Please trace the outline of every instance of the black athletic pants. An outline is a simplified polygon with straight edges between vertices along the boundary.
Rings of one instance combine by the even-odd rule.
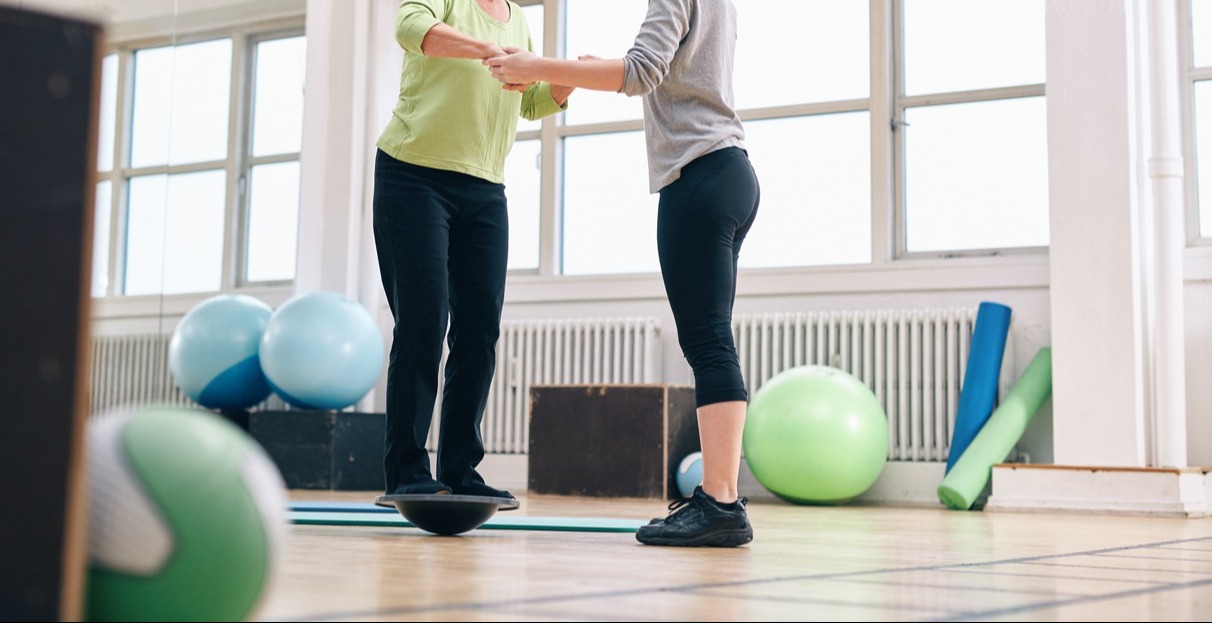
[[[379,150],[376,158],[373,218],[376,247],[383,284],[395,323],[387,376],[385,460],[386,489],[389,494],[398,487],[432,479],[425,445],[434,410],[444,335],[450,351],[446,365],[437,458],[437,479],[454,488],[484,482],[475,469],[485,455],[480,427],[495,366],[508,259],[508,216],[504,186],[465,174],[406,164]]]
[[[666,292],[675,320],[680,346],[694,373],[697,406],[729,401],[748,400],[733,337],[731,323],[740,247],[756,216],[759,200],[759,184],[746,152],[739,148],[731,147],[706,154],[683,168],[680,178],[660,191],[657,233],[659,258]]]

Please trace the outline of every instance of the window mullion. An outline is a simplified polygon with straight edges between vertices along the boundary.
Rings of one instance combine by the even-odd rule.
[[[895,257],[895,215],[898,204],[896,197],[896,171],[894,138],[889,120],[896,116],[896,63],[893,10],[891,5],[895,0],[871,0],[869,9],[870,21],[870,90],[869,109],[871,157],[871,263],[878,266],[890,263]]]
[[[559,275],[562,261],[562,200],[560,190],[563,178],[561,129],[564,117],[562,113],[547,117],[542,122],[539,135],[540,145],[540,202],[539,259],[538,274],[544,276]],[[565,45],[564,19],[566,4],[565,0],[547,0],[544,4],[544,49],[552,56],[559,57],[563,56]]]
[[[891,16],[887,38],[891,46],[892,65],[888,83],[890,89],[891,115],[882,118],[887,132],[891,133],[891,152],[893,190],[889,198],[891,222],[888,228],[892,235],[891,243],[884,246],[891,251],[891,259],[899,259],[907,253],[907,208],[905,188],[906,179],[905,138],[906,127],[903,123],[905,115],[904,97],[905,67],[904,0],[890,0],[892,5],[888,12]]]
[[[226,178],[225,230],[222,255],[221,292],[242,286],[243,265],[245,261],[243,216],[247,199],[247,171],[244,157],[247,150],[246,116],[249,108],[246,76],[251,70],[249,46],[253,45],[245,32],[239,30],[232,33],[232,52],[230,76],[230,87],[227,159],[224,163]]]
[[[1179,43],[1182,66],[1187,79],[1183,81],[1180,101],[1182,124],[1188,130],[1183,133],[1184,181],[1186,202],[1185,211],[1187,244],[1198,244],[1202,239],[1199,204],[1199,190],[1196,143],[1195,139],[1196,121],[1194,107],[1194,84],[1201,79],[1212,79],[1212,68],[1194,68],[1194,60],[1191,6],[1189,1],[1178,2]]]
[[[745,122],[772,119],[780,119],[865,111],[869,109],[872,97],[868,98],[799,104],[762,108],[752,108],[737,111],[738,116]],[[634,128],[628,129],[644,129],[642,120],[624,123],[634,123]],[[871,68],[874,77],[876,63],[873,62]],[[873,96],[875,92],[873,84]],[[883,0],[872,0],[878,2]]]
[[[243,165],[242,170],[246,173],[253,167],[261,165],[276,164],[300,161],[300,152],[291,152],[262,156],[256,156],[251,154],[251,141],[249,141],[248,146],[238,153],[243,160]],[[251,119],[251,106],[249,112],[249,119]]]
[[[134,68],[135,56],[134,49],[119,50],[118,79],[115,129],[114,164],[111,215],[110,258],[110,284],[108,295],[119,296],[125,293],[126,272],[127,224],[129,216],[128,196],[130,176],[127,172],[130,160],[133,122]]]
[[[968,103],[997,100],[1045,96],[1045,84],[1028,84],[1008,87],[1001,87],[975,90],[905,96],[901,94],[898,98],[899,103],[902,108],[908,108]]]

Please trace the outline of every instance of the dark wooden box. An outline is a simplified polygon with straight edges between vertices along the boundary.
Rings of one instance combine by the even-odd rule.
[[[693,387],[662,385],[630,385],[597,384],[593,385],[532,385],[530,394],[529,493],[577,495],[592,497],[679,498],[675,471],[683,457],[700,449]]]
[[[385,414],[379,413],[292,410],[288,411],[254,411],[249,414],[248,431],[263,447],[282,473],[289,489],[346,490],[381,490],[385,487],[383,474]]]

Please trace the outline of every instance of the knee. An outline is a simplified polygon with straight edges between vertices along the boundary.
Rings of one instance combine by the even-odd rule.
[[[679,328],[679,343],[687,360],[693,369],[735,365],[739,367],[738,357],[736,351],[730,323],[726,318],[705,321],[701,326],[694,328]]]

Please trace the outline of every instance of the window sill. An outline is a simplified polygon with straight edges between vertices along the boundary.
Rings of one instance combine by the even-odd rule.
[[[286,285],[249,287],[226,293],[213,292],[184,294],[128,296],[101,298],[93,298],[91,304],[91,320],[96,321],[119,320],[123,321],[165,318],[179,319],[200,302],[220,294],[244,294],[259,299],[275,309],[293,295],[293,285]]]
[[[907,259],[884,265],[854,265],[813,268],[743,269],[738,280],[737,298],[751,297],[927,291],[942,291],[1047,288],[1049,284],[1048,256],[1043,253],[1023,256],[936,259]],[[510,277],[506,290],[506,302],[518,304],[613,300],[641,300],[664,299],[665,293],[660,276],[654,273],[618,275],[560,276],[516,275]]]

